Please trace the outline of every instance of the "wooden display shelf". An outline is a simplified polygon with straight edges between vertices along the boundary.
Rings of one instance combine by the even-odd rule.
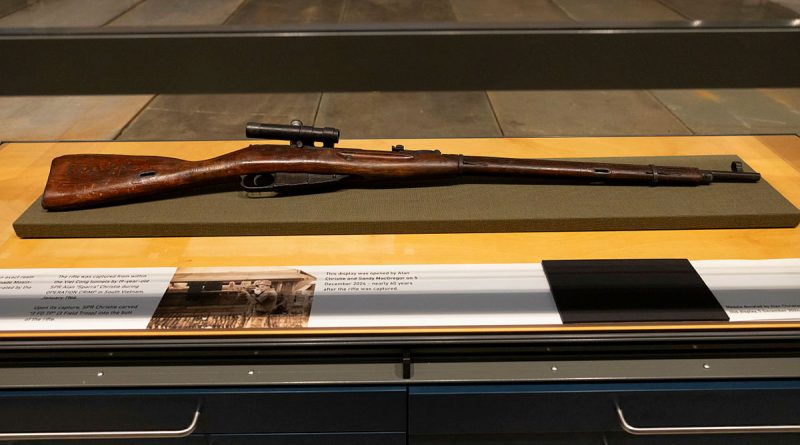
[[[551,259],[639,258],[741,259],[795,258],[800,256],[800,228],[782,229],[671,230],[600,232],[563,232],[308,236],[73,239],[20,239],[15,235],[11,224],[42,192],[52,158],[63,154],[98,153],[157,155],[202,160],[246,146],[251,141],[193,141],[189,142],[113,142],[7,143],[0,146],[0,268],[210,266],[361,265],[460,263],[528,263]],[[539,158],[582,157],[663,156],[737,154],[795,206],[800,206],[800,136],[643,137],[617,138],[377,140],[344,140],[339,146],[372,149],[387,149],[398,142],[410,149],[439,149],[444,153]],[[660,324],[412,328],[318,329],[214,331],[178,331],[14,332],[0,333],[0,337],[231,335],[257,335],[438,333],[592,331],[760,329],[799,329],[800,322],[767,323],[682,323]]]

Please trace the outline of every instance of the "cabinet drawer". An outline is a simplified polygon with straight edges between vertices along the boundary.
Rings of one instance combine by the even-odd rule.
[[[239,391],[221,391],[203,397],[203,422],[197,430],[206,433],[238,433],[335,432],[400,432],[406,430],[406,387],[336,387],[332,388],[259,389],[247,389]]]
[[[615,418],[612,399],[604,394],[591,394],[576,389],[572,391],[565,390],[566,385],[498,385],[488,386],[477,385],[473,386],[448,386],[411,388],[409,396],[409,434],[528,434],[540,432],[582,432],[603,431],[614,425]]]
[[[187,389],[165,390],[64,390],[0,392],[0,432],[150,431],[157,430],[177,430],[189,426],[199,406],[200,414],[194,434],[366,432],[403,432],[406,427],[406,387],[304,387],[295,388]]]
[[[180,430],[190,425],[198,405],[199,398],[196,394],[182,393],[178,391],[156,391],[150,390],[130,391],[108,390],[49,390],[45,391],[10,391],[0,392],[0,433],[39,433],[76,432],[149,431]],[[73,444],[81,441],[72,440]]]
[[[198,435],[177,439],[106,439],[85,441],[83,440],[43,440],[21,441],[0,441],[0,444],[7,445],[108,445],[209,445],[207,437],[202,435]]]
[[[606,445],[602,434],[589,434],[558,433],[554,434],[480,434],[458,435],[415,435],[410,437],[409,445],[451,445],[455,444],[464,445]]]
[[[792,381],[740,382],[717,382],[582,384],[484,385],[466,386],[436,386],[411,388],[409,396],[409,434],[495,434],[500,433],[523,434],[547,432],[609,432],[622,431],[617,406],[622,408],[630,424],[643,427],[678,426],[714,426],[800,424],[800,382]]]
[[[795,445],[800,444],[800,434],[734,434],[696,435],[680,435],[653,437],[634,436],[623,433],[606,434],[606,441],[607,445]]]
[[[300,435],[294,434],[244,435],[218,436],[210,436],[209,445],[406,445],[406,435],[402,433],[351,433],[337,434],[323,433],[321,434],[304,434]]]

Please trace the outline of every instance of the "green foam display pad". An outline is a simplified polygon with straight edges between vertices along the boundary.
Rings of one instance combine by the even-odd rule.
[[[398,188],[345,188],[322,193],[254,199],[237,190],[230,189],[92,209],[51,213],[41,208],[41,197],[16,220],[14,228],[18,236],[28,238],[203,236],[349,234],[557,231],[795,227],[800,221],[800,211],[762,179],[759,183],[722,183],[693,187],[594,185],[516,184],[505,179],[493,184],[478,178],[474,183],[448,183],[442,186],[418,185]],[[712,170],[728,170],[736,155],[718,156],[598,158],[580,159],[601,162],[689,166]]]

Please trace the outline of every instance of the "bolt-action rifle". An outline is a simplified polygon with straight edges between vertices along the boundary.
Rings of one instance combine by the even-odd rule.
[[[175,191],[238,180],[242,188],[249,192],[297,193],[329,186],[377,181],[386,184],[401,186],[403,182],[418,179],[433,179],[466,176],[585,180],[592,183],[623,183],[656,186],[697,186],[720,182],[758,182],[761,174],[743,171],[741,163],[734,161],[730,171],[703,170],[690,167],[661,166],[492,157],[443,154],[437,150],[407,150],[398,144],[389,151],[369,150],[333,147],[339,140],[339,130],[330,127],[320,128],[302,125],[298,120],[289,125],[248,123],[245,130],[248,137],[290,141],[289,145],[253,145],[212,159],[191,161],[165,157],[91,154],[61,156],[53,160],[42,203],[44,208],[50,210],[65,210],[86,208],[141,199]]]

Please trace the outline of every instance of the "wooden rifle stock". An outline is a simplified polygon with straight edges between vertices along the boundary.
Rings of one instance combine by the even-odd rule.
[[[443,154],[435,150],[402,150],[382,151],[339,148],[297,147],[281,145],[252,145],[246,148],[207,160],[189,161],[169,157],[112,155],[64,155],[53,160],[42,203],[44,208],[50,210],[66,210],[93,207],[139,199],[203,185],[223,183],[242,176],[242,185],[248,189],[268,189],[278,191],[304,186],[349,180],[403,180],[421,178],[445,178],[465,175],[584,179],[601,182],[624,182],[651,185],[701,185],[716,181],[757,182],[761,176],[757,173],[747,173],[735,168],[731,171],[711,171],[688,167],[675,167],[548,160],[483,157]],[[245,177],[255,178],[250,186],[245,184]],[[271,176],[267,183],[258,178]]]

